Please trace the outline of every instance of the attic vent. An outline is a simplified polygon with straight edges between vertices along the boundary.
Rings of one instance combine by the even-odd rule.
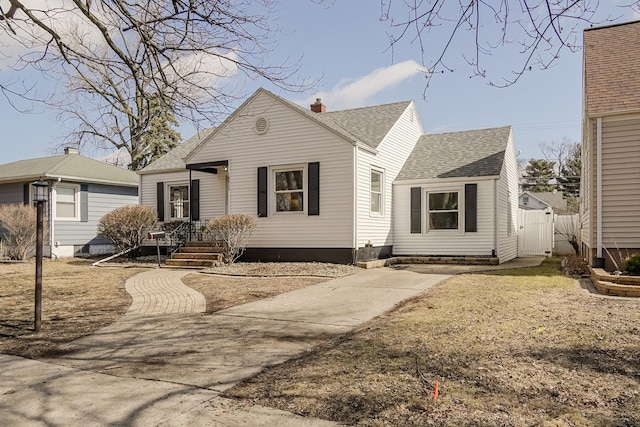
[[[269,127],[269,123],[267,119],[263,117],[261,117],[256,120],[255,125],[255,131],[259,134],[261,135],[266,133]]]

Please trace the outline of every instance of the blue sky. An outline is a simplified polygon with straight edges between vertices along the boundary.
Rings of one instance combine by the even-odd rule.
[[[525,73],[516,85],[508,88],[490,87],[485,79],[472,77],[472,71],[461,58],[460,53],[470,47],[467,39],[451,46],[449,62],[456,71],[435,75],[423,100],[426,77],[417,71],[421,59],[418,45],[405,40],[391,53],[388,49],[388,23],[380,21],[380,3],[372,0],[337,0],[329,7],[307,0],[281,2],[274,16],[282,31],[277,36],[278,47],[270,57],[271,63],[288,58],[294,61],[300,58],[299,77],[321,77],[318,87],[305,94],[283,92],[263,81],[249,81],[246,90],[250,93],[260,85],[306,107],[319,95],[330,111],[414,99],[426,133],[512,125],[517,150],[521,151],[521,158],[540,158],[539,142],[552,142],[566,137],[580,141],[582,53],[564,53],[551,69],[542,71],[534,69]],[[50,155],[61,142],[65,130],[56,119],[55,112],[36,106],[36,112],[28,114],[16,112],[4,99],[0,99],[0,124],[2,129],[0,163]],[[507,77],[523,58],[512,51],[504,54],[497,53],[483,60]],[[616,10],[603,0],[601,7],[603,14],[609,12],[621,17],[615,22],[623,22],[638,18],[629,11]],[[0,71],[0,82],[20,80],[21,74],[4,69]],[[194,133],[194,128],[186,125],[180,129],[185,140]],[[108,153],[83,149],[81,153],[100,158]],[[44,88],[49,84],[45,81],[40,81]]]

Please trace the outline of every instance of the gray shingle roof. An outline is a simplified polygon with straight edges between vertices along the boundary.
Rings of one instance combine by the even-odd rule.
[[[186,165],[184,158],[188,155],[208,136],[215,130],[215,126],[211,128],[204,129],[199,132],[147,166],[140,171],[141,174],[165,171],[174,170],[186,170]]]
[[[107,163],[76,154],[67,154],[40,158],[28,159],[0,165],[0,182],[24,182],[44,178],[60,178],[71,181],[100,183],[131,186],[138,186],[138,178],[135,172],[120,168]]]
[[[500,174],[508,141],[511,131],[511,126],[497,128],[424,135],[419,139],[415,147],[398,176],[396,180],[430,179],[443,178],[493,176]]]
[[[412,101],[405,101],[368,107],[317,113],[278,96],[260,87],[256,93],[262,91],[284,102],[294,109],[316,121],[321,123],[354,143],[361,142],[372,148],[377,148],[387,134]]]
[[[319,116],[324,116],[342,128],[354,135],[361,141],[373,148],[377,147],[412,101],[404,101],[395,103],[354,109],[323,113],[319,113]]]

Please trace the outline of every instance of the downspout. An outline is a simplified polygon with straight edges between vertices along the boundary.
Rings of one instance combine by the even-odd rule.
[[[498,180],[494,178],[493,183],[494,206],[493,219],[493,224],[494,228],[493,237],[493,251],[492,255],[499,258],[498,245],[498,220],[497,216],[498,212],[498,203],[497,188],[497,184]]]
[[[191,197],[192,175],[192,169],[189,169],[189,179],[188,186],[189,208],[189,240],[192,240],[192,230],[193,226],[192,213],[192,202]]]
[[[602,227],[603,223],[602,218],[602,144],[602,117],[597,117],[597,124],[596,139],[597,149],[596,158],[597,163],[596,168],[597,177],[596,184],[596,212],[597,220],[596,224],[597,244],[597,257],[602,258],[603,239],[602,236]]]
[[[50,255],[51,259],[57,258],[53,251],[55,239],[54,224],[54,206],[52,198],[54,187],[62,180],[59,176],[56,181],[52,181],[49,187],[48,208],[48,212],[49,216],[48,220],[49,224],[49,237]]]
[[[352,261],[355,266],[357,259],[358,227],[358,199],[357,194],[359,169],[358,168],[358,147],[354,145],[353,170],[354,170],[353,179],[353,225],[352,256]]]

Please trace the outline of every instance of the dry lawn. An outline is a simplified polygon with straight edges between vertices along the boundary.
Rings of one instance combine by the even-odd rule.
[[[406,303],[389,314],[375,319],[354,332],[304,356],[268,370],[226,392],[230,396],[306,415],[366,426],[640,426],[640,302],[593,297],[581,290],[574,280],[560,274],[556,260],[539,267],[482,274],[467,274],[454,277],[425,294]],[[435,401],[433,387],[438,380],[439,396]]]
[[[123,288],[126,279],[144,270],[140,268],[112,267],[105,268],[91,267],[91,261],[79,259],[61,259],[56,261],[44,260],[43,267],[42,318],[41,332],[37,334],[33,331],[34,321],[35,262],[15,264],[11,263],[0,263],[0,352],[32,358],[45,355],[55,349],[56,345],[90,334],[114,321],[127,310],[132,300]]]
[[[0,263],[0,353],[10,354],[33,358],[53,353],[58,345],[92,333],[118,319],[130,306],[131,298],[125,290],[125,280],[149,267],[155,268],[154,257],[145,257],[141,262],[122,259],[103,264],[103,267],[91,267],[92,260],[74,259],[44,260],[43,272],[42,323],[41,333],[36,334],[33,329],[34,311],[35,266],[33,261],[29,263]],[[207,313],[273,296],[355,272],[358,268],[317,263],[277,264],[256,264],[240,263],[232,266],[220,267],[218,271],[235,277],[194,273],[185,277],[184,282],[203,294],[207,300]],[[298,277],[273,277],[294,274]],[[241,277],[250,275],[267,276],[271,277]]]

